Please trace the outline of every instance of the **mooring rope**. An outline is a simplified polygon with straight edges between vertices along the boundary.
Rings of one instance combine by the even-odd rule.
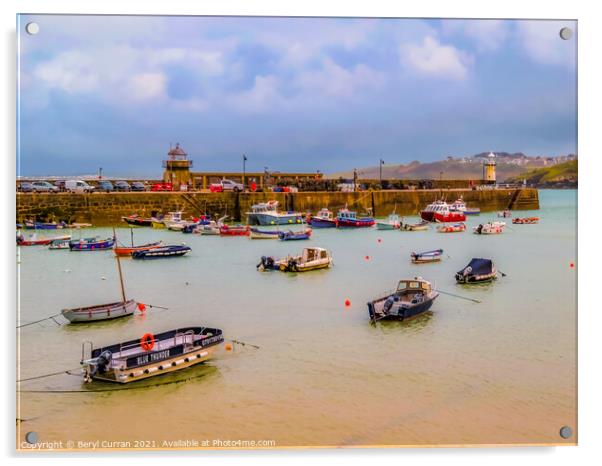
[[[17,380],[16,382],[19,383],[27,381],[34,380],[51,377],[53,376],[65,374],[72,375],[77,375],[70,372],[81,368],[81,366],[79,366],[75,368],[41,375],[22,379]]]

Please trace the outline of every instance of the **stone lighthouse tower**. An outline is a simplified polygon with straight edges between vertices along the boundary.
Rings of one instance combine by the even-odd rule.
[[[163,178],[164,182],[172,183],[174,190],[179,190],[181,185],[187,185],[191,180],[191,176],[190,169],[193,165],[192,160],[188,160],[188,155],[177,142],[175,148],[171,148],[167,154],[168,158],[161,163],[164,169]]]
[[[496,164],[495,155],[492,151],[485,160],[483,164],[483,179],[486,184],[496,184]]]

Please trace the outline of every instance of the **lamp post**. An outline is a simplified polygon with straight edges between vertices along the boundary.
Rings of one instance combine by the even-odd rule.
[[[356,190],[357,182],[358,175],[357,170],[358,169],[354,168],[353,173],[353,192],[357,191]]]
[[[382,168],[384,164],[384,161],[381,157],[379,160],[379,181],[380,187],[382,190]]]
[[[102,172],[103,168],[101,167],[99,167],[99,169],[98,174],[99,172],[98,178],[99,180],[102,179]]]
[[[243,186],[245,185],[246,171],[246,161],[248,160],[245,154],[244,153],[242,157],[243,167],[243,173],[242,182]]]

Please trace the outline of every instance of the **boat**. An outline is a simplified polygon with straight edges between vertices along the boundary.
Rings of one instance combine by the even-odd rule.
[[[313,228],[333,228],[337,227],[338,221],[334,216],[333,212],[325,208],[323,208],[314,216],[309,215],[307,221],[311,226]]]
[[[304,272],[332,267],[333,260],[330,252],[323,248],[317,247],[305,248],[299,256],[288,256],[282,259],[275,259],[272,257],[263,256],[257,265],[257,269],[262,271],[271,270],[278,270],[284,272]]]
[[[302,240],[306,240],[310,239],[312,233],[312,229],[307,229],[303,231],[295,231],[279,232],[278,236],[281,241]]]
[[[277,230],[272,231],[260,230],[256,228],[250,228],[250,232],[249,237],[251,239],[279,239],[279,234],[280,236],[281,232]]]
[[[502,234],[503,230],[506,225],[505,222],[496,221],[494,222],[490,222],[473,227],[473,234]]]
[[[152,226],[154,220],[157,220],[153,218],[145,218],[135,214],[131,215],[122,217],[122,220],[130,225],[137,226],[141,226],[148,227]]]
[[[440,261],[442,257],[443,251],[444,250],[440,249],[435,250],[422,252],[417,252],[419,253],[413,252],[411,254],[411,262],[417,264],[436,262]]]
[[[396,214],[392,213],[387,217],[386,221],[382,222],[377,222],[376,225],[378,230],[392,230],[399,229],[401,225],[401,221],[400,217]]]
[[[150,243],[138,246],[116,246],[114,249],[115,254],[121,256],[131,256],[134,252],[139,251],[144,251],[159,248],[164,246],[164,244],[161,240],[156,242]]]
[[[395,292],[380,297],[372,301],[367,303],[370,320],[374,323],[381,320],[405,320],[423,313],[430,309],[434,301],[439,295],[438,291],[433,290],[431,283],[419,277],[415,277],[417,278],[400,280]]]
[[[400,231],[425,231],[429,229],[429,222],[425,221],[421,221],[420,223],[414,224],[402,223],[401,228],[400,226]]]
[[[497,272],[493,262],[489,259],[477,258],[473,258],[468,265],[456,273],[455,276],[456,282],[460,284],[474,284],[491,282],[497,278]]]
[[[96,380],[125,384],[158,375],[177,371],[206,361],[211,358],[214,351],[224,340],[222,330],[208,327],[186,327],[160,333],[156,335],[146,333],[141,338],[95,348],[91,342],[87,342],[82,345],[82,355],[81,364],[84,370],[84,382],[90,382]],[[85,353],[87,347],[90,353]],[[89,354],[89,358],[84,357]]]
[[[273,225],[296,224],[303,223],[303,215],[299,212],[287,211],[289,212],[282,212],[277,210],[279,204],[278,201],[272,200],[264,203],[259,203],[251,206],[251,211],[246,213],[247,217],[247,223],[250,225]]]
[[[119,256],[115,256],[120,280],[121,301],[84,307],[65,309],[61,311],[62,316],[72,323],[80,323],[102,321],[129,316],[133,314],[137,308],[144,310],[144,305],[136,302],[135,300],[126,298],[123,276]]]
[[[69,244],[69,239],[54,239],[56,240],[52,240],[48,248],[50,250],[68,250],[70,249]]]
[[[450,205],[450,210],[464,213],[466,215],[480,215],[480,208],[472,208],[467,206],[462,197],[460,197]]]
[[[461,222],[460,223],[448,224],[444,224],[437,227],[437,231],[441,233],[445,233],[462,232],[466,231],[466,224]]]
[[[131,254],[133,259],[154,259],[172,257],[179,257],[184,255],[191,251],[190,247],[183,245],[169,245],[145,250],[135,251]]]
[[[249,226],[241,225],[223,225],[219,227],[219,234],[222,236],[247,236],[250,234],[250,230]]]
[[[25,229],[39,229],[46,230],[61,229],[65,226],[63,222],[59,223],[55,222],[40,222],[28,220],[25,220],[24,225]]]
[[[19,232],[16,238],[16,242],[18,246],[25,246],[46,245],[50,245],[53,241],[68,240],[72,239],[70,235],[65,235],[56,237],[46,238],[38,238],[35,233],[31,235],[26,239],[24,235]]]
[[[162,229],[166,228],[168,224],[175,222],[182,222],[182,211],[175,211],[173,212],[169,212],[164,216],[160,218],[153,218],[151,222],[153,228]]]
[[[439,222],[443,223],[450,222],[464,222],[466,219],[466,215],[462,212],[451,210],[449,205],[444,201],[439,200],[430,204],[423,210],[419,213],[422,219],[429,222]]]
[[[537,224],[539,221],[539,217],[527,217],[523,218],[516,218],[512,219],[512,223],[515,224]]]
[[[115,244],[115,237],[110,237],[105,239],[91,238],[85,238],[73,240],[69,241],[69,246],[71,251],[90,251],[105,250],[112,249]]]
[[[507,209],[503,211],[499,211],[497,214],[498,217],[504,218],[508,218],[512,217],[512,214],[510,210]]]
[[[338,210],[337,219],[337,228],[352,227],[372,227],[375,223],[374,218],[370,216],[362,217],[358,218],[356,212],[350,210],[346,208]]]

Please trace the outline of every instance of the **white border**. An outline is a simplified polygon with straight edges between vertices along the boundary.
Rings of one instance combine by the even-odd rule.
[[[590,464],[600,455],[599,441],[602,391],[600,369],[602,323],[600,305],[596,291],[598,284],[599,244],[596,240],[599,211],[592,210],[600,201],[600,192],[594,189],[602,167],[600,100],[601,72],[598,46],[602,43],[600,18],[594,6],[597,2],[505,0],[501,2],[479,2],[471,0],[398,2],[349,0],[341,1],[308,0],[292,2],[260,0],[225,0],[217,2],[148,0],[141,2],[118,0],[98,0],[94,3],[71,0],[3,0],[0,5],[3,45],[2,50],[2,94],[3,110],[0,116],[0,139],[4,144],[2,197],[4,229],[0,240],[3,267],[1,281],[5,298],[4,315],[5,367],[13,369],[15,360],[14,315],[15,298],[14,235],[12,223],[14,217],[15,129],[15,16],[17,12],[54,13],[180,14],[346,16],[461,17],[546,18],[579,19],[579,156],[581,165],[579,195],[579,280],[579,447],[533,448],[379,450],[336,450],[168,453],[146,453],[143,459],[130,454],[98,454],[91,458],[76,454],[26,456],[28,462],[41,458],[48,463],[82,461],[93,465],[120,457],[136,462],[155,463],[168,461],[173,456],[184,456],[193,461],[209,461],[223,463],[245,460],[252,464],[304,464],[308,461],[325,464],[334,460],[353,465],[373,461],[383,464],[398,464],[402,461],[471,465],[478,464],[506,465],[517,461],[549,465]],[[14,462],[14,375],[3,378],[2,391],[6,409],[2,427],[3,453]]]

